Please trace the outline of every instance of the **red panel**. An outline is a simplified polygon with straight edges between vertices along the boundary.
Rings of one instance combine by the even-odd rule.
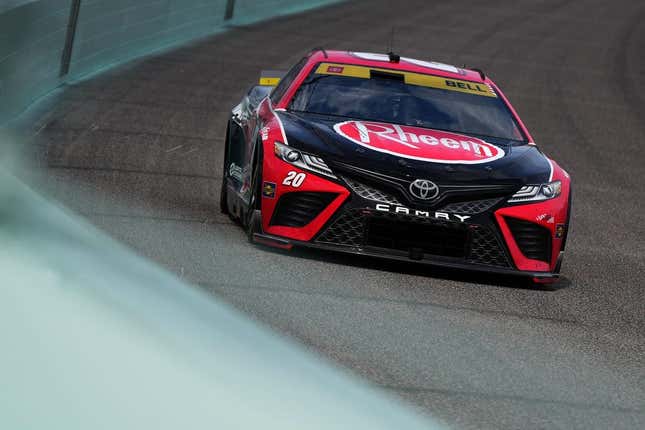
[[[302,241],[310,241],[348,197],[350,193],[347,189],[336,183],[305,170],[300,169],[275,157],[273,150],[273,144],[266,141],[264,145],[263,181],[275,183],[275,198],[262,196],[262,223],[263,231],[270,234]],[[307,225],[301,228],[281,226],[268,226],[280,196],[289,192],[331,192],[340,194],[332,203]],[[304,174],[306,179],[297,187],[283,184],[289,172]]]
[[[570,182],[569,175],[555,163],[551,161],[554,169],[553,174],[553,180],[562,180],[562,190],[559,197],[542,202],[507,207],[499,209],[495,213],[496,220],[501,230],[515,264],[519,270],[542,271],[548,272],[554,270],[562,244],[563,237],[556,237],[556,226],[566,224],[569,209],[568,204],[570,189]],[[517,245],[503,217],[511,217],[535,223],[546,228],[551,232],[552,244],[551,264],[538,260],[530,259],[524,256]],[[569,227],[565,225],[565,229]]]
[[[350,193],[347,189],[336,183],[308,171],[300,169],[278,158],[274,152],[274,144],[276,140],[288,144],[280,118],[273,109],[270,99],[266,98],[258,107],[258,113],[265,125],[260,132],[263,145],[263,189],[266,182],[275,184],[275,191],[272,198],[262,195],[261,209],[262,213],[262,225],[263,231],[269,234],[302,241],[309,241],[315,235],[342,204]],[[280,196],[289,192],[332,192],[340,194],[322,212],[307,225],[300,228],[280,226],[268,226]],[[289,172],[296,172],[293,174],[304,174],[305,178],[298,186],[283,184]]]

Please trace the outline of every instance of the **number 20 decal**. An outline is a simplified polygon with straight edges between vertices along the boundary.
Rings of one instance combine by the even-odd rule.
[[[306,177],[306,173],[298,173],[294,171],[289,171],[282,183],[284,185],[291,186],[297,188],[301,186],[304,181]]]

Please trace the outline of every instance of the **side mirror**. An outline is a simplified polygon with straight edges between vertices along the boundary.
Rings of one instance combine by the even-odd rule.
[[[248,97],[249,105],[253,108],[257,107],[257,106],[264,98],[268,96],[274,87],[273,86],[257,85],[251,88],[248,92],[247,97]]]

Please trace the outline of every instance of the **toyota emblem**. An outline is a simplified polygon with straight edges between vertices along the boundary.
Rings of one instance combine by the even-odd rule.
[[[439,193],[439,187],[434,183],[428,180],[422,179],[417,179],[410,184],[409,189],[410,193],[415,197],[424,200],[429,200],[435,198]]]

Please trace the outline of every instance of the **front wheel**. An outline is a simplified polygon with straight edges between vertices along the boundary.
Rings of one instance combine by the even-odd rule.
[[[225,215],[229,214],[227,198],[227,180],[225,174],[222,179],[220,193],[220,203],[219,201],[220,208],[220,212]]]
[[[227,160],[229,140],[229,132],[230,126],[227,126],[224,149],[224,160],[222,172],[222,178],[220,192],[220,200],[219,204],[220,206],[220,212],[223,214],[228,215],[229,213],[227,197],[227,182],[228,160]]]
[[[261,209],[262,187],[262,169],[263,161],[262,146],[261,142],[258,142],[254,159],[252,180],[251,187],[252,192],[249,201],[248,209],[245,215],[244,225],[249,241],[253,242],[253,233],[262,231],[261,222]]]
[[[246,230],[248,239],[250,243],[255,243],[254,238],[254,233],[262,233],[262,221],[261,210],[256,209],[251,212],[250,220]]]

